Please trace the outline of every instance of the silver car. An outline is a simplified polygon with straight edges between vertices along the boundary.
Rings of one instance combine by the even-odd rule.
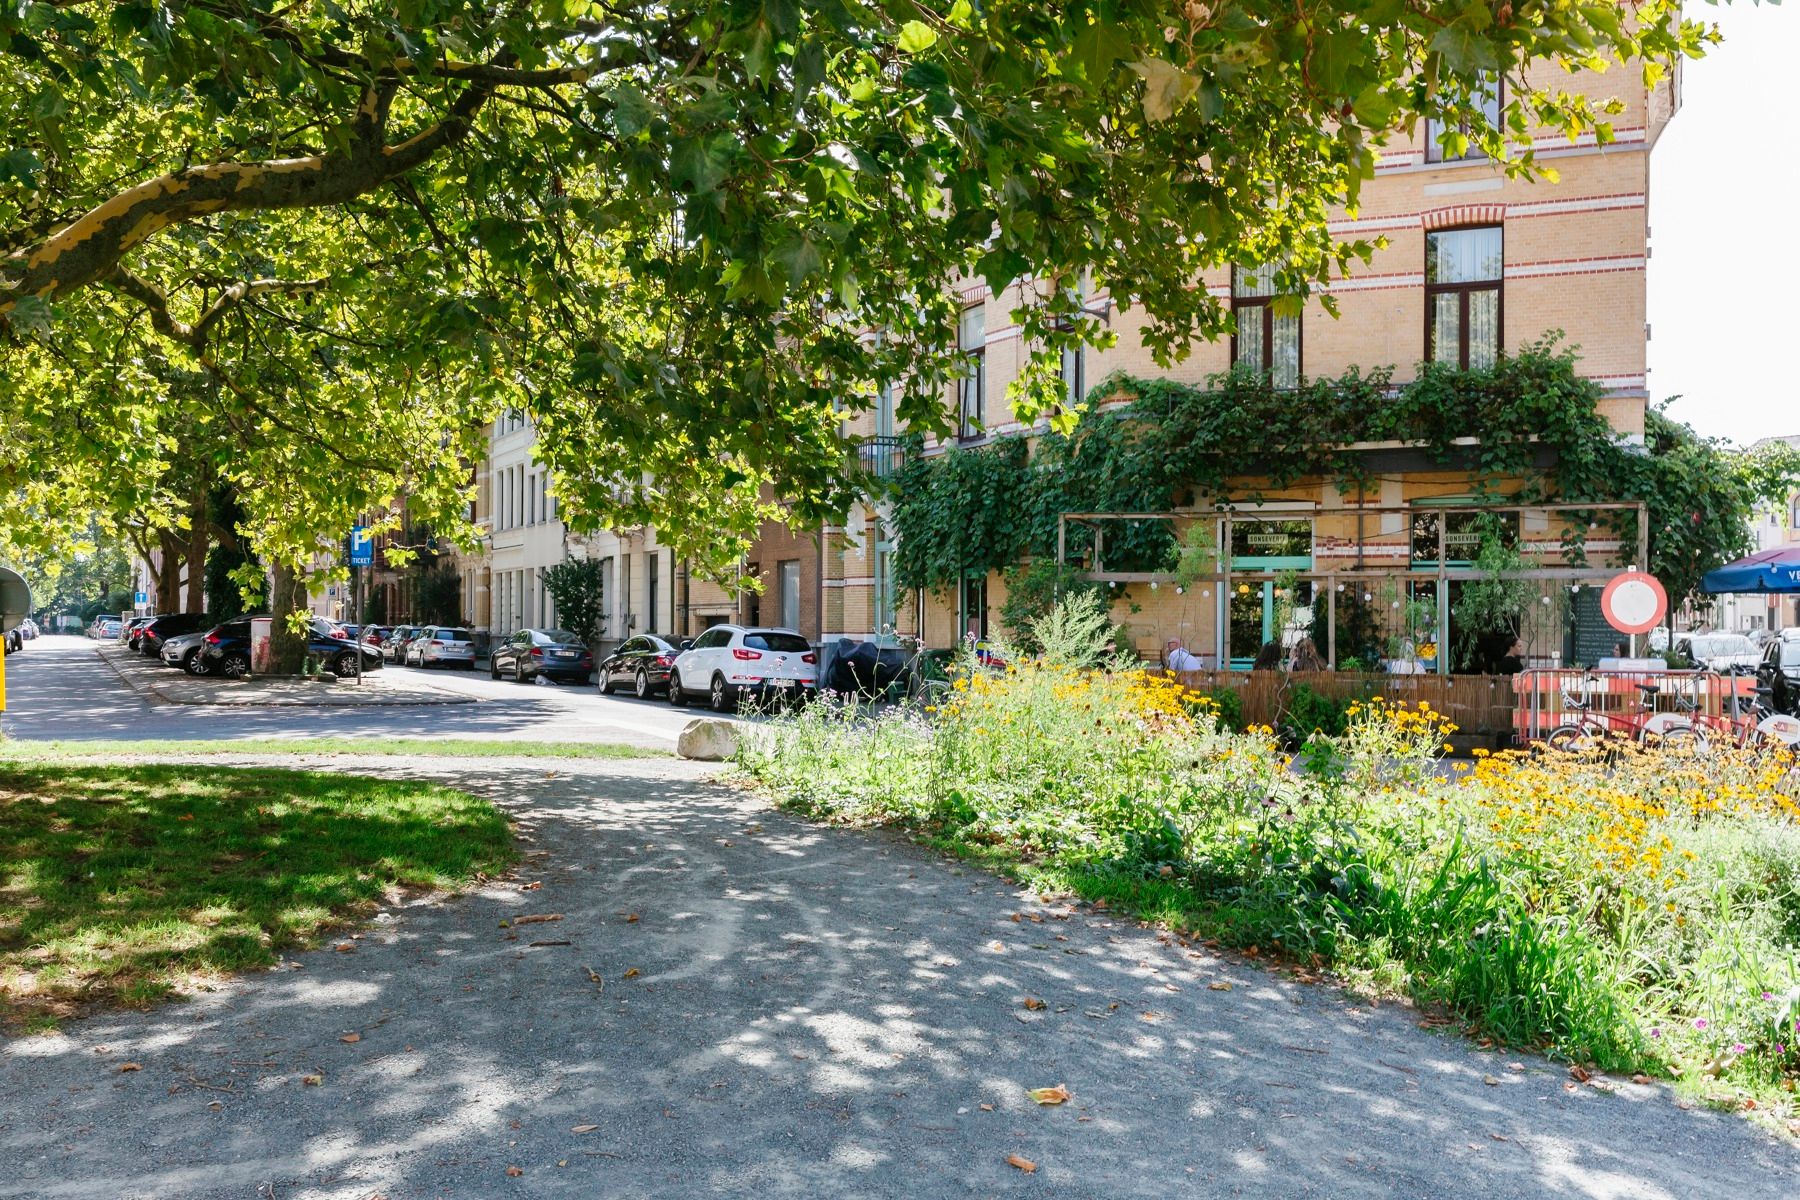
[[[160,652],[160,659],[166,665],[184,670],[191,674],[206,674],[211,667],[198,653],[210,629],[169,638],[163,642]]]
[[[453,666],[468,670],[473,669],[475,657],[473,634],[466,628],[431,626],[426,628],[406,646],[406,664],[424,667],[444,667]]]

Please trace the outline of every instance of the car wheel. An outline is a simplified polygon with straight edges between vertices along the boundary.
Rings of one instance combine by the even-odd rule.
[[[614,691],[614,683],[610,669],[607,665],[603,664],[597,668],[599,691],[601,695],[612,695]]]
[[[341,679],[353,678],[357,672],[357,663],[352,653],[345,652],[338,655],[333,661],[332,670]]]
[[[673,707],[682,708],[687,706],[688,700],[682,687],[679,675],[672,670],[669,678],[668,693],[669,701]]]
[[[238,653],[225,655],[220,664],[220,674],[226,678],[233,679],[241,679],[249,673],[249,661],[246,655]]]
[[[183,669],[192,676],[203,677],[211,674],[212,669],[210,663],[196,651],[190,651],[182,665]]]
[[[641,700],[647,700],[651,698],[651,687],[647,671],[640,667],[634,678],[634,695]]]
[[[512,670],[512,678],[515,683],[521,683],[525,682],[525,678],[524,667],[522,661],[515,661]]]
[[[715,674],[711,683],[710,696],[711,707],[715,712],[724,713],[729,711],[729,690],[724,679],[721,674]]]
[[[495,659],[490,656],[490,678],[497,681],[500,677],[499,667]]]

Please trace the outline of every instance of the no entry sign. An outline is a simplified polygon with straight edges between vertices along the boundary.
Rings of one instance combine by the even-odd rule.
[[[1662,621],[1667,612],[1668,601],[1665,589],[1655,577],[1647,573],[1633,570],[1617,575],[1605,585],[1600,602],[1602,612],[1611,626],[1620,632],[1630,634],[1646,633]]]

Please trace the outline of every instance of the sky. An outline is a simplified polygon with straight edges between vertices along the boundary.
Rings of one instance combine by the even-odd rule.
[[[1800,433],[1799,332],[1790,284],[1800,277],[1800,225],[1793,217],[1800,200],[1800,162],[1784,120],[1794,111],[1794,75],[1800,71],[1800,3],[1711,5],[1688,0],[1687,16],[1717,23],[1726,40],[1705,58],[1684,64],[1683,105],[1650,156],[1651,256],[1648,269],[1649,389],[1653,401],[1679,395],[1670,412],[1702,433],[1743,445],[1762,436]]]

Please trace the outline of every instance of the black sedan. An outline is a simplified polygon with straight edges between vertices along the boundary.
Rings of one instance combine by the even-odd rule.
[[[540,676],[554,680],[586,682],[594,670],[594,659],[588,648],[573,633],[558,629],[522,629],[493,645],[490,652],[490,676],[496,680],[505,676],[521,683]]]
[[[603,694],[611,694],[616,686],[627,683],[634,695],[641,699],[647,699],[658,693],[667,693],[671,665],[684,647],[652,633],[631,638],[600,662],[598,669],[599,690]]]

